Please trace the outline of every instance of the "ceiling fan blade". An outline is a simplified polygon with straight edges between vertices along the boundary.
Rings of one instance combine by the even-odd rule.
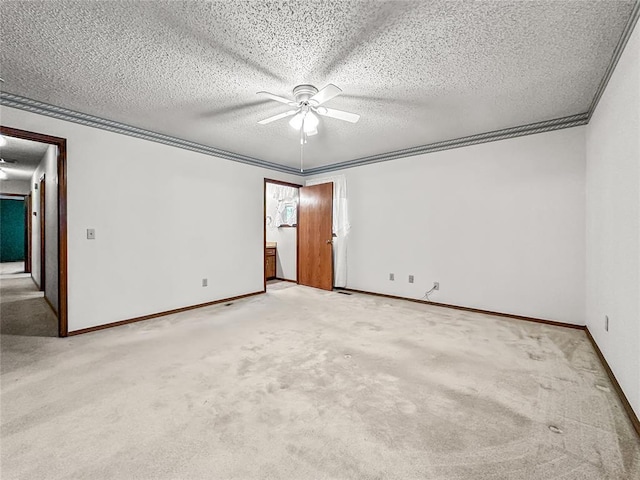
[[[265,119],[258,122],[260,124],[265,125],[274,121],[296,114],[299,110],[291,110],[286,112],[285,112]]]
[[[328,85],[311,97],[309,101],[312,105],[317,106],[321,105],[331,99],[340,94],[342,90],[336,86],[332,84],[328,84]]]
[[[292,106],[297,106],[298,104],[290,99],[285,98],[265,91],[258,91],[257,94],[266,96],[271,99]]]
[[[317,113],[320,115],[346,121],[353,123],[358,122],[360,115],[340,110],[326,108],[324,107],[317,109]]]
[[[16,164],[17,162],[18,161],[12,160],[7,160],[3,158],[0,158],[0,165],[3,164]]]

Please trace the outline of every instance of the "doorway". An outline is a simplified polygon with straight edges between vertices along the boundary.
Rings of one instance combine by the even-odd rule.
[[[285,282],[298,283],[298,227],[297,223],[300,185],[264,178],[264,288],[276,288],[274,284]],[[279,285],[283,288],[287,285]]]
[[[28,256],[27,229],[28,216],[27,209],[27,196],[21,194],[9,193],[2,191],[0,194],[0,274],[5,275],[20,275],[26,272],[26,261]]]
[[[23,196],[26,200],[27,210],[25,217],[27,259],[25,258],[24,271],[30,272],[33,281],[44,294],[44,299],[56,317],[57,327],[55,328],[57,336],[64,337],[68,336],[67,287],[67,192],[66,139],[4,126],[0,126],[0,134],[4,140],[1,149],[9,161],[4,168],[9,175],[19,175],[26,161],[28,153],[33,153],[33,149],[43,148],[46,153],[35,172],[34,177],[29,176],[27,191]],[[38,300],[32,294],[29,300]],[[16,292],[16,298],[21,296]]]
[[[328,183],[306,187],[299,185],[265,178],[264,187],[264,287],[276,288],[274,282],[287,281],[326,290],[333,290],[333,183]],[[295,244],[295,258],[293,248]]]
[[[31,199],[31,194],[8,192],[4,185],[0,183],[0,275],[22,275],[31,273],[32,216]]]

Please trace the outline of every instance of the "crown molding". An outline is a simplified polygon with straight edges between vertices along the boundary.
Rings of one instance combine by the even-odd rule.
[[[304,172],[304,176],[330,172],[370,164],[429,153],[513,138],[588,124],[588,112],[580,114],[499,130],[429,144],[391,152],[363,157],[352,160],[310,169]]]
[[[290,167],[204,145],[95,116],[48,104],[42,102],[6,92],[0,92],[0,105],[11,107],[113,132],[135,137],[237,162],[303,177],[369,164],[467,146],[512,138],[582,125],[588,123],[589,112],[569,116],[470,136],[363,157],[356,159],[309,169],[302,172],[294,167]]]
[[[91,115],[52,105],[10,93],[0,92],[0,105],[7,106],[93,127],[201,153],[241,163],[305,177],[375,163],[424,154],[540,133],[588,124],[609,81],[640,16],[640,0],[636,0],[630,16],[614,50],[612,58],[598,87],[587,112],[560,118],[458,138],[359,158],[309,169],[302,172],[298,169],[204,145]]]
[[[293,167],[284,166],[256,158],[239,154],[151,131],[114,121],[49,104],[6,92],[0,92],[0,105],[11,107],[75,123],[163,144],[241,163],[286,173],[300,175],[299,170]]]
[[[632,10],[631,15],[627,22],[620,38],[614,50],[612,58],[606,71],[597,89],[589,109],[589,120],[590,120],[601,98],[623,52],[629,39],[631,36],[640,16],[640,0],[637,0]]]

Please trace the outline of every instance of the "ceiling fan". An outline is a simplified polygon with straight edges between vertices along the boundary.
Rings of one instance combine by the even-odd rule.
[[[323,104],[340,94],[342,90],[333,84],[329,84],[321,90],[312,85],[305,84],[296,86],[293,90],[294,101],[265,91],[256,92],[259,94],[294,108],[290,110],[259,121],[258,123],[264,125],[283,118],[293,116],[289,122],[292,127],[301,132],[301,143],[306,142],[306,136],[316,135],[319,122],[317,115],[334,118],[348,122],[355,123],[359,120],[360,116],[356,114],[339,110],[324,107]]]

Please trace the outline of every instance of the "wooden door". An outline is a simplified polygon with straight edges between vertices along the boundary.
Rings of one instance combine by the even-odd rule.
[[[304,285],[327,290],[333,290],[333,259],[332,250],[333,182],[306,187],[299,188],[298,239],[298,283]]]
[[[46,279],[45,270],[46,265],[45,258],[45,233],[46,199],[45,177],[43,176],[40,181],[39,186],[39,200],[40,208],[39,213],[40,221],[39,219],[40,231],[40,290],[45,292],[45,277]]]

